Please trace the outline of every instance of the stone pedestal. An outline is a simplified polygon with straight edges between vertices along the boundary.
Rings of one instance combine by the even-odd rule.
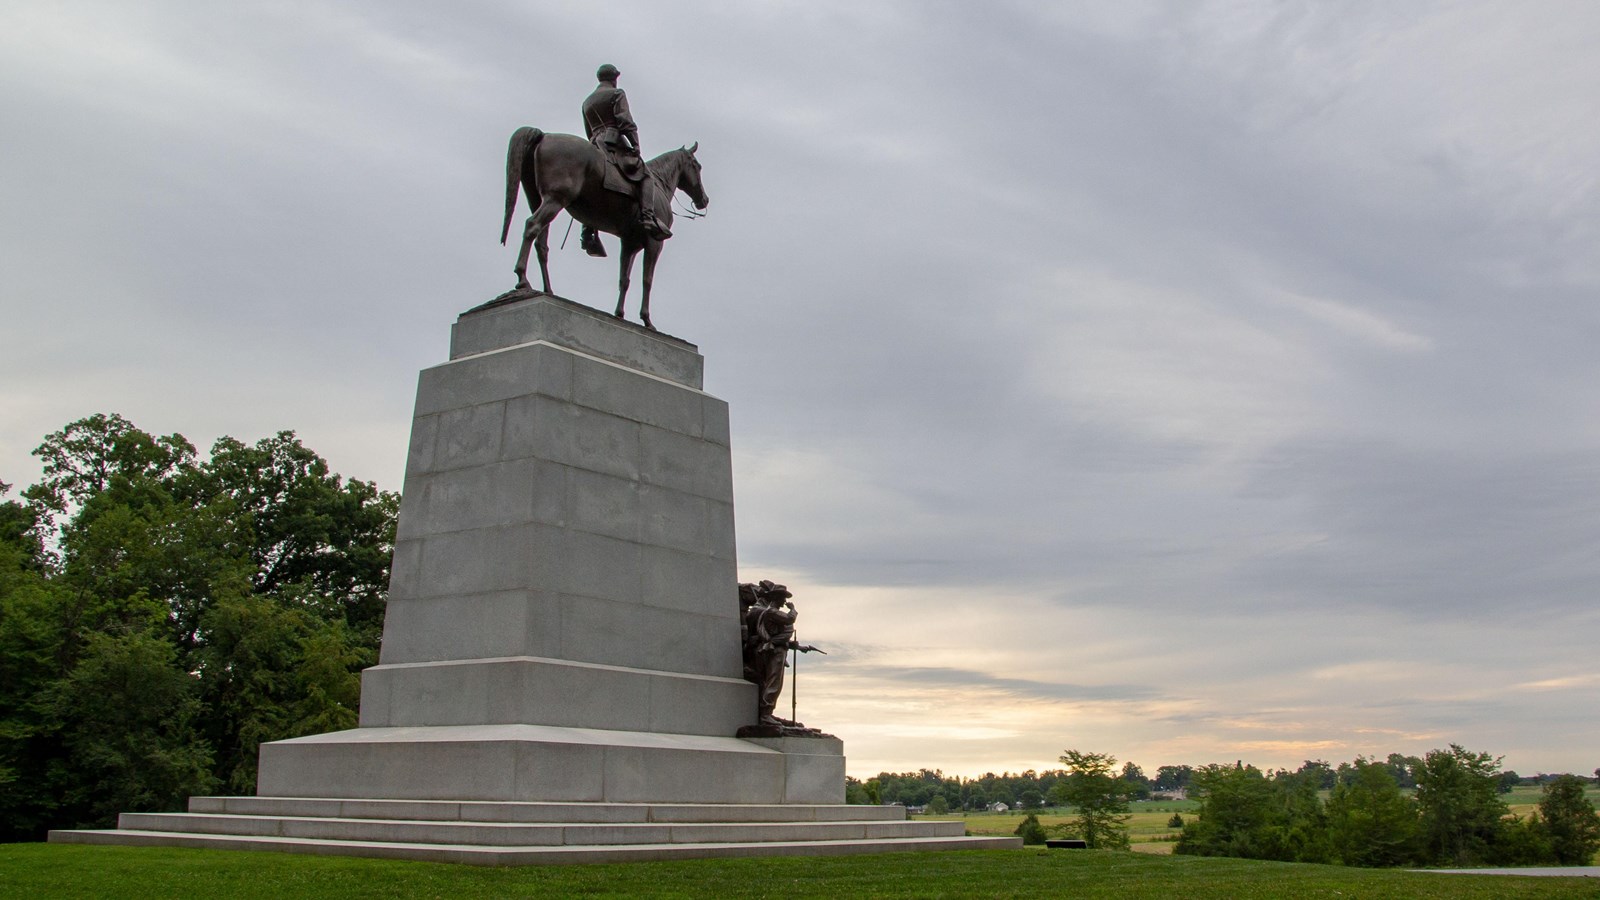
[[[450,361],[421,374],[380,661],[363,673],[360,729],[263,745],[257,791],[264,796],[470,800],[769,803],[838,803],[843,801],[843,755],[838,741],[744,741],[733,734],[756,719],[756,688],[742,678],[727,404],[702,391],[702,359],[692,345],[545,294],[468,311],[453,328]]]
[[[450,362],[424,371],[420,380],[380,662],[363,673],[360,728],[261,745],[257,797],[191,799],[188,813],[123,814],[116,830],[51,831],[55,842],[225,848],[419,859],[491,865],[1015,847],[1020,838],[965,837],[961,822],[907,821],[901,807],[844,806],[844,758],[837,738],[736,738],[736,730],[757,720],[756,686],[742,680],[727,406],[701,390],[701,359],[693,346],[557,298],[535,294],[462,314],[453,331]]]

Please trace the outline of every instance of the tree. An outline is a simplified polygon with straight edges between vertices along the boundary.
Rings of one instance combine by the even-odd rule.
[[[926,812],[935,815],[943,815],[949,812],[949,806],[943,794],[935,794],[929,801],[926,807]]]
[[[1429,751],[1415,775],[1417,782],[1416,800],[1420,809],[1424,852],[1430,861],[1453,865],[1466,866],[1496,862],[1495,850],[1508,809],[1500,798],[1498,779],[1499,759],[1484,753],[1470,752],[1452,743],[1448,750]]]
[[[1234,766],[1208,765],[1193,773],[1193,791],[1201,801],[1197,819],[1188,823],[1175,848],[1175,853],[1206,856],[1223,856],[1290,861],[1323,862],[1331,856],[1314,780],[1289,773],[1269,781],[1259,769],[1238,762]]]
[[[1401,789],[1412,789],[1416,788],[1415,773],[1422,765],[1422,760],[1417,757],[1404,755],[1397,753],[1390,753],[1386,759],[1386,763],[1395,779]]]
[[[1072,806],[1076,814],[1072,829],[1093,849],[1127,849],[1130,785],[1115,773],[1115,758],[1107,754],[1067,750],[1060,760],[1067,768],[1067,776],[1056,783],[1052,791],[1054,799]]]
[[[1029,813],[1019,825],[1014,834],[1022,837],[1025,845],[1038,845],[1046,843],[1047,838],[1047,832],[1040,822],[1036,814]]]
[[[1331,790],[1337,782],[1337,772],[1329,763],[1323,760],[1305,760],[1299,770],[1297,774],[1311,778],[1319,790]]]
[[[1187,765],[1177,765],[1159,766],[1154,784],[1154,789],[1162,791],[1174,791],[1188,788],[1194,769]]]
[[[48,827],[109,823],[117,812],[173,807],[185,794],[211,790],[220,782],[245,793],[252,790],[259,742],[354,726],[359,695],[359,670],[376,658],[398,496],[330,472],[326,463],[286,431],[251,446],[223,437],[204,460],[182,435],[152,436],[115,414],[79,420],[46,437],[37,451],[44,475],[22,493],[25,502],[0,501],[0,841],[38,839]]]
[[[1559,865],[1588,865],[1600,847],[1600,817],[1591,801],[1586,797],[1584,780],[1571,774],[1559,776],[1555,781],[1545,785],[1539,805],[1539,812],[1552,854]]]
[[[1327,815],[1319,797],[1320,773],[1314,771],[1306,773],[1280,772],[1272,781],[1281,808],[1282,822],[1281,843],[1274,858],[1290,861],[1321,863],[1332,862],[1334,857],[1327,825]]]
[[[176,650],[169,642],[147,633],[121,636],[95,634],[88,637],[82,658],[67,677],[54,684],[43,700],[59,725],[63,756],[49,771],[63,811],[75,825],[90,826],[112,820],[119,811],[180,808],[188,796],[210,793],[217,782],[210,772],[210,749],[196,737],[196,722],[201,712],[193,679],[174,665]]]
[[[1121,778],[1130,785],[1130,797],[1134,799],[1146,799],[1150,796],[1151,783],[1144,773],[1141,767],[1130,760],[1123,765]]]
[[[1420,825],[1416,803],[1402,792],[1389,765],[1358,758],[1354,764],[1352,777],[1334,787],[1327,806],[1330,839],[1334,853],[1343,864],[1352,866],[1383,867],[1410,865],[1420,861]]]
[[[1042,793],[1038,790],[1034,788],[1028,788],[1021,792],[1019,799],[1020,808],[1028,810],[1034,810],[1042,808],[1044,798]]]

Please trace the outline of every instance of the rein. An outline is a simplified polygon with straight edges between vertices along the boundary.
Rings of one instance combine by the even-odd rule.
[[[657,182],[671,197],[671,204],[676,206],[678,214],[690,220],[704,218],[707,214],[692,209],[683,205],[682,201],[677,197],[676,177],[680,163],[675,158],[673,169],[673,178],[671,183],[653,168],[647,165],[646,169]]]

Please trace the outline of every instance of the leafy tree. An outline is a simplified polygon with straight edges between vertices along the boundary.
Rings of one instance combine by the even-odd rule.
[[[1327,816],[1319,796],[1320,774],[1314,771],[1309,773],[1280,773],[1272,780],[1281,806],[1282,828],[1281,845],[1274,858],[1302,862],[1328,863],[1333,861],[1334,855],[1327,825]]]
[[[49,769],[51,785],[59,793],[62,808],[76,826],[107,822],[122,810],[179,808],[189,795],[209,793],[214,787],[209,749],[196,738],[196,721],[202,713],[192,678],[175,666],[175,648],[165,640],[144,633],[119,636],[96,634],[88,636],[84,654],[69,676],[54,684],[43,700],[59,725],[63,757]]]
[[[1042,793],[1038,790],[1034,788],[1029,788],[1021,792],[1019,799],[1021,809],[1034,810],[1042,808],[1044,799]]]
[[[1402,792],[1390,766],[1358,758],[1353,765],[1353,776],[1335,786],[1327,804],[1327,814],[1330,838],[1334,853],[1343,864],[1352,866],[1383,867],[1410,865],[1420,861],[1420,824],[1416,803]]]
[[[1185,822],[1180,813],[1174,813],[1167,823],[1167,828],[1181,829],[1185,827]]]
[[[1539,814],[1549,841],[1552,856],[1561,865],[1588,865],[1600,848],[1600,815],[1585,794],[1584,780],[1574,775],[1562,775],[1544,787],[1539,806]]]
[[[1415,773],[1417,781],[1416,799],[1421,811],[1422,837],[1426,858],[1440,863],[1467,866],[1498,861],[1494,851],[1502,829],[1502,820],[1509,812],[1499,795],[1498,777],[1499,759],[1484,753],[1469,752],[1459,745],[1451,744],[1448,750],[1430,750]]]
[[[1043,845],[1047,839],[1047,832],[1040,822],[1036,814],[1030,813],[1022,821],[1013,833],[1022,837],[1025,845]]]
[[[1414,789],[1416,785],[1414,773],[1422,766],[1422,759],[1391,752],[1386,759],[1386,764],[1401,789]]]
[[[1145,775],[1141,767],[1130,760],[1123,765],[1121,778],[1130,785],[1130,797],[1134,799],[1145,799],[1150,796],[1151,782]]]
[[[1154,789],[1164,791],[1174,791],[1188,788],[1194,771],[1192,767],[1187,765],[1170,766],[1159,766],[1154,783]]]
[[[247,550],[253,566],[252,590],[265,596],[294,588],[312,602],[327,604],[317,611],[325,618],[341,616],[352,629],[375,633],[380,630],[398,507],[398,495],[379,491],[372,483],[345,479],[331,472],[325,460],[301,444],[292,431],[285,431],[249,446],[226,436],[213,445],[211,458],[195,489],[213,498],[225,497],[249,523],[252,537]]]
[[[948,803],[943,794],[935,794],[929,801],[926,807],[926,812],[935,815],[943,815],[949,812],[949,808]]]
[[[1193,790],[1201,802],[1197,819],[1188,823],[1174,851],[1181,854],[1315,862],[1328,861],[1332,853],[1314,779],[1283,772],[1278,779],[1269,780],[1259,769],[1239,763],[1232,766],[1212,765],[1193,772]]]
[[[1175,853],[1202,856],[1227,856],[1251,858],[1275,858],[1269,847],[1268,831],[1274,824],[1276,804],[1272,785],[1257,768],[1239,763],[1234,766],[1207,765],[1192,774],[1192,787],[1200,802],[1197,819],[1187,825],[1175,848]]]
[[[1115,773],[1115,758],[1107,754],[1067,750],[1059,760],[1066,765],[1067,776],[1056,783],[1053,792],[1054,799],[1072,806],[1076,814],[1073,828],[1092,849],[1127,849],[1130,785]]]
[[[1337,782],[1338,778],[1336,770],[1327,762],[1323,760],[1305,760],[1299,770],[1297,774],[1311,779],[1319,790],[1331,790]]]
[[[355,725],[360,669],[376,657],[398,497],[364,482],[342,479],[287,431],[250,446],[224,437],[204,460],[182,435],[150,436],[119,416],[97,414],[47,436],[37,451],[44,475],[21,494],[25,502],[0,501],[0,840],[37,839],[47,827],[108,822],[116,811],[162,808],[221,782],[246,793],[252,789],[259,742]]]

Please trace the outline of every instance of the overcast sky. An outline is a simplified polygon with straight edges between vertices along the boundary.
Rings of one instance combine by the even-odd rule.
[[[766,3],[16,2],[0,7],[0,481],[31,484],[39,439],[82,415],[118,411],[146,431],[251,440],[291,428],[343,473],[399,490],[418,369],[444,361],[454,316],[512,286],[515,248],[499,246],[506,140],[518,125],[573,132],[600,62],[618,65],[649,155],[699,140],[711,215],[677,224],[657,274],[654,321],[706,355],[706,390],[731,402],[741,575],[789,583],[805,639],[831,651],[800,662],[800,719],[844,737],[852,775],[925,767],[956,773],[1051,768],[1066,747],[1107,752],[1145,766],[1243,760],[1273,767],[1464,744],[1521,771],[1589,771],[1600,764],[1600,188],[1600,3],[1572,2]],[[609,310],[616,267],[578,252],[575,237],[551,260],[556,293]]]

